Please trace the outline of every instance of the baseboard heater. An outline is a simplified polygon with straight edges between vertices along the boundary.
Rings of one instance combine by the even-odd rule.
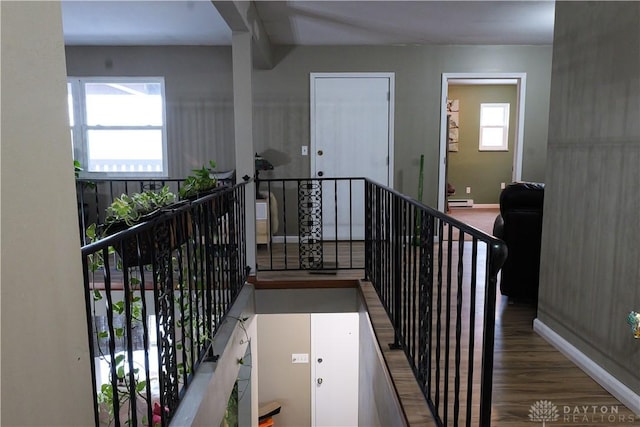
[[[474,204],[473,199],[449,199],[448,202],[450,208],[461,207],[473,207]]]

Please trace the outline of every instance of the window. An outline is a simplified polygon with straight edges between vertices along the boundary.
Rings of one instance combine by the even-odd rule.
[[[68,78],[69,114],[74,158],[79,160],[86,175],[98,174],[109,177],[164,177],[168,175],[167,170],[164,87],[164,78]]]
[[[509,103],[480,103],[480,128],[479,151],[508,151],[508,145],[509,111]]]

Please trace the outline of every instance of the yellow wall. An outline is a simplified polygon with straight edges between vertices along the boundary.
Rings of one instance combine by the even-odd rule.
[[[475,204],[498,204],[501,190],[500,183],[509,184],[512,180],[512,173],[517,111],[517,90],[515,85],[450,85],[448,95],[449,99],[459,99],[459,152],[448,152],[448,180],[456,189],[456,193],[451,199],[473,199]],[[508,151],[479,151],[480,103],[510,103]],[[466,187],[470,187],[472,193],[466,194]]]

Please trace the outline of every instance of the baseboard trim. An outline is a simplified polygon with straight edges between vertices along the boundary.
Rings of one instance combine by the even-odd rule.
[[[272,243],[292,243],[296,244],[299,243],[299,236],[295,236],[291,235],[283,236],[279,235],[281,236],[272,236],[271,239]]]
[[[533,322],[533,329],[537,333],[574,363],[599,384],[639,417],[640,415],[640,395],[636,393],[625,385],[582,352],[537,318]]]
[[[447,204],[449,208],[471,208],[475,205],[473,199],[448,199]]]
[[[498,208],[501,206],[498,204],[474,204],[473,207],[474,209],[478,208],[479,209],[493,209]]]

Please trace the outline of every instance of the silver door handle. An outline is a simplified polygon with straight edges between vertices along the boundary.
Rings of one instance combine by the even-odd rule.
[[[320,177],[322,177],[324,175],[323,171],[320,171],[316,174]]]
[[[323,380],[322,378],[318,378],[317,380],[317,384],[320,385],[322,384]]]

